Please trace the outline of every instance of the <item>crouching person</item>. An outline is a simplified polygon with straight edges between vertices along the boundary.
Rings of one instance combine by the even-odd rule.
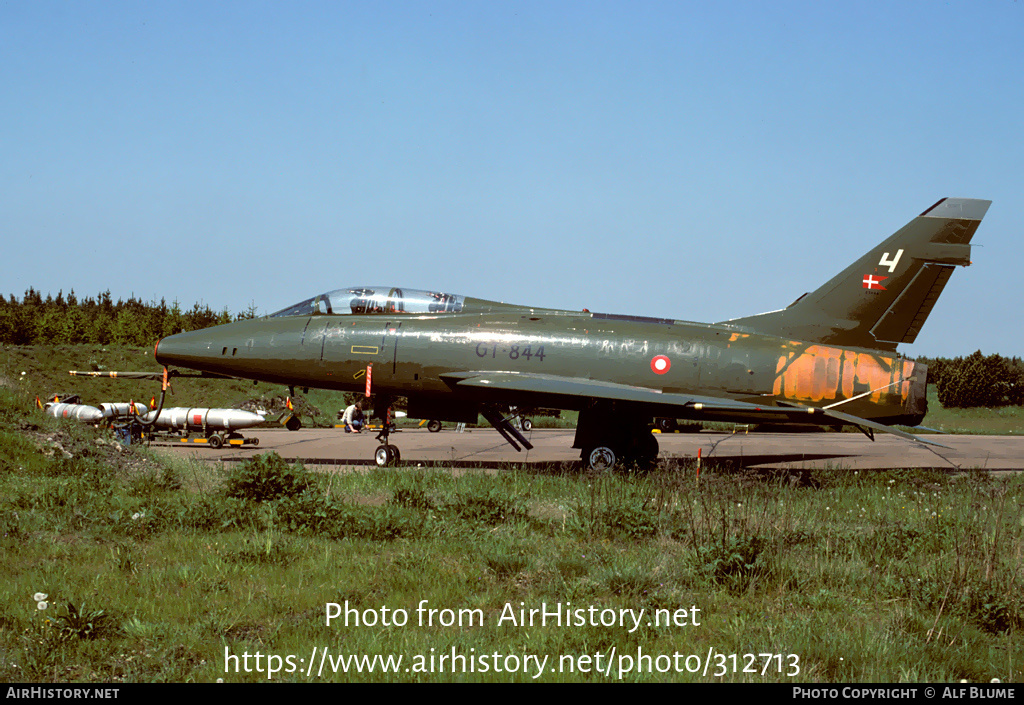
[[[360,433],[364,423],[364,415],[362,409],[361,402],[356,403],[348,406],[343,413],[342,420],[345,432]]]

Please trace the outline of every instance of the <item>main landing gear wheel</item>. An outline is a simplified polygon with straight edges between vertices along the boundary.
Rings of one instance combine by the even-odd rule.
[[[376,450],[374,454],[374,459],[377,466],[382,467],[390,467],[399,463],[401,459],[400,451],[396,446],[390,445],[381,445]]]
[[[438,420],[430,420],[427,425],[428,432],[434,433],[439,432],[442,427],[442,423]]]
[[[590,450],[586,457],[587,469],[597,472],[604,472],[612,469],[615,465],[617,459],[615,453],[610,447],[604,446],[598,446]]]
[[[657,438],[651,433],[639,435],[637,441],[636,458],[638,466],[645,469],[649,469],[656,464],[659,452],[659,444]]]
[[[656,465],[659,452],[657,436],[651,433],[650,419],[640,414],[632,407],[610,403],[595,403],[580,410],[573,447],[581,449],[581,462],[584,468],[591,471],[603,471],[619,466],[622,470],[646,472]]]
[[[530,432],[533,427],[532,421],[528,418],[524,418],[521,422],[522,430],[525,432]]]

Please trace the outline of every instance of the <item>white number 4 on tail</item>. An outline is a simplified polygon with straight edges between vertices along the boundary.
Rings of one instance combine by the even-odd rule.
[[[889,272],[892,273],[895,269],[904,251],[903,249],[899,249],[896,253],[894,258],[890,260],[888,259],[889,253],[885,251],[879,263],[879,267],[885,266],[889,266]]]

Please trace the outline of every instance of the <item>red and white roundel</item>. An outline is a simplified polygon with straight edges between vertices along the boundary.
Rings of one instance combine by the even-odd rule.
[[[668,372],[671,367],[671,361],[666,355],[658,355],[651,359],[651,368],[653,372],[660,375]]]

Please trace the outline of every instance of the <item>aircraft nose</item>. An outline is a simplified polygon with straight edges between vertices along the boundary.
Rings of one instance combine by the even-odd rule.
[[[158,340],[154,348],[154,356],[157,362],[164,366],[186,366],[208,356],[209,354],[210,343],[206,336],[196,336],[197,331],[172,335]]]
[[[174,350],[173,335],[168,338],[159,338],[154,347],[154,359],[160,364],[165,366],[173,364],[177,361],[172,357]]]

